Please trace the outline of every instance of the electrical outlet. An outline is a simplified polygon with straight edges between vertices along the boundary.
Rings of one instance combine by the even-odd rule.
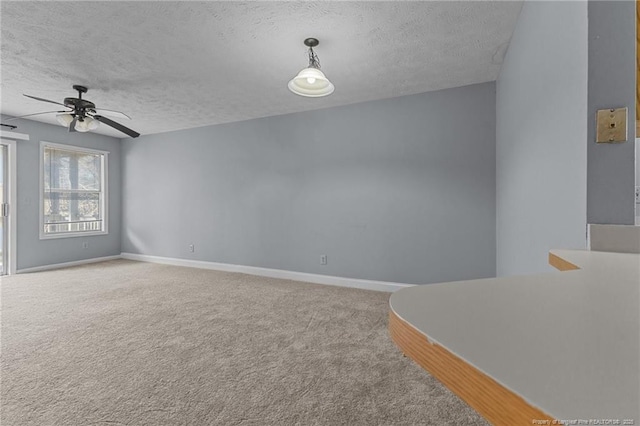
[[[84,241],[86,242],[82,242],[82,248],[84,249],[88,249],[89,245],[88,242]]]
[[[327,255],[321,255],[320,260],[321,265],[327,265]]]
[[[195,248],[194,244],[190,244],[189,246],[189,250],[192,254],[195,250]]]
[[[640,186],[636,186],[635,189],[635,202],[636,204],[640,204]]]

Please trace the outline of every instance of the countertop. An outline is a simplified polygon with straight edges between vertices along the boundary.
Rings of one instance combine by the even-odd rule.
[[[580,250],[552,250],[551,254],[575,265],[581,269],[569,271],[423,285],[399,290],[391,295],[390,304],[392,311],[432,341],[440,345],[556,419],[611,419],[621,421],[631,419],[640,424],[640,254],[615,253]]]

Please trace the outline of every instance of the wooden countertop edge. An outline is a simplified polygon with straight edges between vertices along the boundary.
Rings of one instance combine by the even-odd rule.
[[[392,339],[405,355],[409,357],[422,367],[468,404],[493,425],[502,426],[512,426],[538,424],[550,424],[554,418],[548,415],[538,408],[531,405],[520,396],[502,385],[490,377],[437,343],[432,342],[421,332],[398,316],[394,311],[390,309],[389,318],[389,331]],[[536,422],[548,419],[548,423]]]
[[[577,270],[581,268],[570,262],[564,259],[553,253],[549,252],[548,259],[548,263],[552,266],[561,271]]]

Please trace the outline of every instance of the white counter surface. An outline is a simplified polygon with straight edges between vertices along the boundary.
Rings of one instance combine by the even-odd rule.
[[[556,419],[608,419],[619,420],[632,419],[635,425],[640,425],[640,255],[572,250],[552,250],[553,254],[578,266],[581,270],[415,286],[397,291],[390,298],[391,310],[428,337]]]

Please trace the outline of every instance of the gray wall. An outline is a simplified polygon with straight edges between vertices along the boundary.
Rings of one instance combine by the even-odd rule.
[[[590,1],[588,5],[589,21],[589,56],[588,69],[589,75],[588,98],[588,187],[587,207],[589,223],[614,224],[634,224],[635,148],[635,125],[636,45],[636,1]],[[621,144],[595,144],[595,110],[624,106],[629,107],[629,140]]]
[[[29,120],[20,120],[13,123],[19,126],[14,132],[29,134],[30,140],[17,140],[17,270],[33,267],[119,254],[121,245],[121,184],[120,161],[120,140],[115,138],[92,133],[68,133],[65,128]],[[108,183],[109,187],[109,235],[39,240],[39,150],[41,140],[51,142],[85,147],[109,151]],[[88,248],[84,249],[81,244],[88,241]]]
[[[636,183],[635,185],[640,188],[640,139],[636,139],[635,143],[636,147]],[[635,211],[636,217],[635,224],[640,226],[640,202],[636,203]]]
[[[497,198],[497,275],[526,274],[550,270],[546,260],[550,248],[586,248],[587,112],[587,4],[583,2],[525,2],[497,82],[496,168]]]
[[[147,136],[123,141],[123,252],[256,266],[338,276],[412,283],[426,283],[495,276],[495,83],[487,83],[435,92],[314,111]],[[328,255],[328,266],[320,265],[320,255]],[[194,243],[196,251],[190,254],[188,245]]]

